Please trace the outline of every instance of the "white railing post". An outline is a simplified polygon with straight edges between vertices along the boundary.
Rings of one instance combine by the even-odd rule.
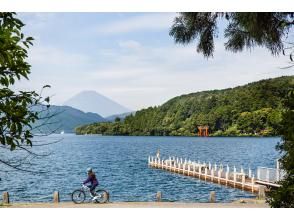
[[[214,170],[217,171],[217,164],[215,162]]]
[[[212,183],[214,179],[214,169],[212,167],[211,174],[210,172]]]
[[[185,168],[184,164],[181,164],[182,174],[184,174]]]
[[[235,188],[236,182],[236,172],[233,173],[234,186]]]
[[[252,172],[250,168],[250,166],[248,172],[249,174],[248,175],[250,179],[252,176]]]
[[[245,174],[243,172],[242,177],[242,189],[244,189],[245,181]]]
[[[220,185],[221,174],[221,170],[219,168],[218,173],[218,182]]]
[[[257,173],[257,179],[260,180],[260,168],[258,166]]]
[[[230,169],[227,163],[227,171],[229,174],[229,169]]]
[[[280,165],[279,160],[277,160],[276,167],[276,180],[277,182],[280,181]]]
[[[207,174],[207,167],[205,167],[205,180],[206,182]]]
[[[254,187],[255,181],[254,174],[251,179],[252,188],[252,192],[254,192]]]
[[[189,177],[190,169],[190,164],[188,164],[188,175]]]
[[[227,185],[229,178],[229,172],[227,170],[226,175],[226,185]]]
[[[209,170],[211,170],[211,163],[209,161]]]
[[[176,160],[175,160],[173,165],[174,171],[175,173],[176,171]]]
[[[268,183],[269,181],[269,169],[267,169],[266,172],[266,179]]]
[[[202,170],[200,169],[202,169],[202,165],[198,165],[198,171],[199,179],[201,174],[202,174]],[[204,168],[206,167],[205,165]]]

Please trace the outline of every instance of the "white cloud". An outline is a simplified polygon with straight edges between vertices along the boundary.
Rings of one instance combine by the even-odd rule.
[[[44,46],[40,46],[38,47],[32,47],[29,54],[29,62],[35,63],[39,65],[45,65],[62,66],[62,67],[69,66],[67,67],[79,66],[89,62],[89,58],[85,55],[80,53],[69,53],[61,49],[53,48],[55,47]]]
[[[138,42],[133,40],[129,40],[127,41],[123,41],[119,42],[119,46],[122,48],[127,49],[139,49],[141,46],[142,45]]]
[[[142,30],[160,30],[169,28],[171,25],[175,16],[175,13],[151,13],[149,14],[139,15],[131,17],[126,18],[121,20],[103,24],[96,29],[97,34],[117,34],[130,32]]]

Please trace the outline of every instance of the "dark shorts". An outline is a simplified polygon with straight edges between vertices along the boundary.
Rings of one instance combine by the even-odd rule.
[[[97,184],[92,184],[88,186],[87,186],[90,190],[91,191],[95,190],[95,188],[99,185]]]

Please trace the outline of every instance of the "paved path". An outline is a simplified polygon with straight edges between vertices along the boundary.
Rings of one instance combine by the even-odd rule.
[[[231,203],[191,203],[169,202],[119,202],[103,204],[90,203],[80,204],[75,204],[71,202],[64,202],[56,204],[52,203],[14,203],[5,207],[18,208],[266,208],[270,207],[263,201],[255,200],[244,200],[244,204],[238,201]]]

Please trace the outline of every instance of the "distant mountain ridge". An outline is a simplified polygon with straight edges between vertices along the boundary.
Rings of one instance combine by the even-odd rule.
[[[128,112],[132,111],[131,110],[112,100],[100,94],[95,91],[82,91],[65,102],[64,101],[64,105],[73,107],[74,108],[79,109],[85,112],[89,112],[96,113],[104,117],[111,116],[111,115],[120,114]]]
[[[47,121],[46,119],[37,121],[32,127],[36,127],[40,126],[39,128],[34,130],[34,132],[39,133],[60,133],[62,130],[66,133],[73,133],[75,128],[75,127],[90,123],[106,121],[103,117],[98,114],[94,113],[86,113],[80,110],[73,108],[69,106],[61,106],[51,105],[47,110],[47,106],[39,105],[41,106],[33,107],[33,111],[41,112],[39,117],[43,118],[45,117],[49,119]],[[43,127],[39,125],[44,124]]]

